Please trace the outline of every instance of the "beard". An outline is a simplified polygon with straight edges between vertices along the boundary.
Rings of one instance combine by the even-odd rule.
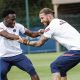
[[[14,28],[15,24],[16,23],[10,23],[9,22],[8,27],[13,28]]]
[[[50,22],[48,21],[46,21],[43,23],[45,27],[49,25]]]

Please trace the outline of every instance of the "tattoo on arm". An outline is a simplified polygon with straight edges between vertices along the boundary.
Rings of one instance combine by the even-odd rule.
[[[43,44],[49,39],[43,36],[39,39],[41,40],[35,41],[30,41],[28,44],[28,45],[38,47],[43,45]]]

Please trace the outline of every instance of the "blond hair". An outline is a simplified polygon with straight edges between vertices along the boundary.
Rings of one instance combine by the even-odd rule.
[[[51,14],[54,15],[54,11],[52,9],[48,8],[44,8],[40,10],[39,14],[43,13],[47,14]]]

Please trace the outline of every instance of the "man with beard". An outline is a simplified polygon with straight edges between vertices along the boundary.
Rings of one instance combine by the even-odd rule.
[[[55,61],[51,63],[50,68],[51,66],[51,71],[53,76],[53,80],[67,80],[67,71],[68,71],[75,66],[80,62],[80,33],[73,27],[67,22],[61,19],[55,18],[54,19],[54,14],[53,10],[52,10],[48,8],[44,8],[40,11],[39,16],[39,17],[41,21],[41,23],[43,23],[46,27],[43,34],[39,40],[37,41],[30,41],[26,40],[23,42],[27,45],[34,46],[39,47],[37,46],[42,46],[49,38],[53,38],[66,48],[69,50],[67,51],[62,55],[55,60]]]

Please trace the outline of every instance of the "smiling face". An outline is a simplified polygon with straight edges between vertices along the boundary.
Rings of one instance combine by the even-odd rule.
[[[14,28],[13,27],[15,26],[16,18],[16,14],[10,14],[4,18],[4,24],[8,27]]]
[[[49,16],[47,14],[43,13],[42,13],[38,15],[40,16],[39,17],[41,21],[41,22],[44,26],[48,26],[50,22],[49,21]]]
[[[41,21],[41,22],[44,26],[48,26],[50,22],[51,22],[54,17],[54,11],[52,9],[48,8],[45,8],[41,9],[39,13],[39,17]]]

